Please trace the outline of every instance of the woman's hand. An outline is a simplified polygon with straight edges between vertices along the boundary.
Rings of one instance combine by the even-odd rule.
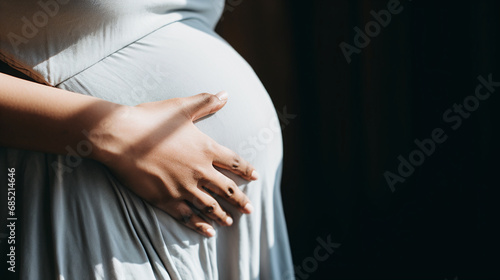
[[[195,212],[200,212],[222,225],[231,225],[232,219],[220,206],[210,193],[215,193],[237,207],[244,213],[251,213],[252,207],[248,198],[243,194],[234,182],[213,167],[217,166],[229,170],[248,180],[257,180],[257,174],[252,166],[232,151],[220,145],[197,129],[193,121],[220,110],[227,102],[227,94],[223,91],[216,96],[207,93],[185,98],[178,98],[162,101],[142,104],[134,107],[124,106],[97,98],[34,83],[0,73],[0,146],[60,154],[67,154],[67,146],[74,147],[83,140],[90,140],[93,145],[89,157],[104,163],[118,178],[124,184],[138,195],[200,233],[209,236],[216,234],[213,227]],[[81,132],[91,130],[88,135]]]
[[[216,112],[222,108],[227,101],[227,93],[222,92],[216,95],[205,93],[185,98],[177,98],[161,101],[141,104],[134,107],[123,107],[104,123],[99,124],[102,128],[98,134],[89,136],[97,149],[95,158],[108,166],[118,179],[135,193],[155,206],[163,210],[187,226],[202,234],[210,237],[216,235],[213,227],[196,213],[198,211],[221,225],[230,226],[233,221],[229,214],[222,208],[208,191],[212,192],[227,200],[242,212],[248,214],[253,210],[248,198],[233,181],[214,168],[214,166],[226,169],[248,180],[257,180],[257,174],[254,168],[233,151],[220,145],[199,130],[193,123],[198,119]]]

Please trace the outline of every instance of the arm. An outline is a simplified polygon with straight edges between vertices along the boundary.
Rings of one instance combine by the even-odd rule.
[[[97,128],[100,122],[110,118],[112,114],[120,110],[123,106],[92,97],[62,90],[27,81],[0,73],[0,146],[33,150],[51,153],[64,154],[66,145],[74,146],[85,137],[80,131]]]
[[[221,109],[227,101],[227,95],[223,92],[216,95],[200,94],[186,98],[177,98],[131,106],[120,105],[100,99],[42,85],[8,76],[0,73],[0,146],[33,150],[51,153],[65,154],[67,145],[74,147],[82,140],[89,140],[93,149],[88,157],[104,163],[117,177],[126,186],[141,197],[203,235],[211,236],[215,234],[213,227],[192,211],[193,206],[221,225],[231,226],[232,219],[209,193],[207,189],[219,195],[237,207],[243,213],[250,213],[252,208],[247,197],[242,193],[234,182],[213,167],[217,166],[229,170],[248,180],[257,180],[257,174],[252,166],[232,151],[220,145],[197,129],[193,122],[198,119]],[[81,131],[91,131],[87,138]]]

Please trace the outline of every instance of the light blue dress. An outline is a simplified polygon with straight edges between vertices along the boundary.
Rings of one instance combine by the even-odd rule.
[[[7,168],[16,168],[18,211],[18,220],[22,222],[22,235],[18,237],[23,245],[20,259],[16,266],[22,279],[282,279],[294,274],[281,200],[280,185],[282,162],[282,140],[278,118],[267,92],[251,68],[213,29],[223,10],[224,0],[22,0],[14,1],[0,0],[0,59],[42,83],[115,102],[130,105],[209,92],[229,91],[230,99],[221,111],[196,123],[201,130],[219,143],[233,150],[251,162],[259,172],[260,179],[251,183],[226,172],[250,198],[255,209],[251,215],[242,215],[228,203],[220,202],[234,217],[235,223],[230,227],[214,226],[217,232],[216,238],[206,238],[185,227],[167,214],[145,202],[120,184],[100,163],[79,158],[88,151],[83,147],[69,147],[67,156],[0,148],[0,181],[6,182]],[[0,221],[5,222],[6,208],[2,207]],[[0,198],[4,201],[7,192],[1,191]]]

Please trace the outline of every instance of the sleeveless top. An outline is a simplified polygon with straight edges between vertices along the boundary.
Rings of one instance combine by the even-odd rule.
[[[102,59],[158,29],[168,24],[186,19],[197,19],[213,29],[224,8],[224,0],[61,0],[0,0],[0,59],[9,65],[41,83],[55,86],[96,63]]]

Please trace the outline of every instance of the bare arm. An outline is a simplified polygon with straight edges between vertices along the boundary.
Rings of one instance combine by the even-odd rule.
[[[52,153],[64,154],[68,145],[73,147],[83,140],[89,140],[93,149],[89,157],[105,164],[117,177],[126,186],[138,195],[198,232],[207,236],[215,235],[213,227],[193,212],[194,207],[221,225],[229,226],[233,223],[230,216],[207,191],[207,189],[219,195],[234,205],[243,213],[250,213],[252,208],[247,197],[242,193],[234,182],[213,167],[217,166],[226,169],[248,180],[257,180],[257,174],[252,166],[231,150],[220,145],[197,129],[193,122],[198,119],[221,109],[227,101],[227,94],[221,92],[217,95],[201,94],[185,98],[177,98],[131,106],[120,105],[100,99],[58,89],[15,78],[0,73],[0,146],[26,149]],[[82,131],[92,132],[86,136]]]
[[[61,154],[65,153],[64,147],[68,145],[73,146],[83,139],[82,130],[91,130],[97,128],[97,126],[123,107],[123,106],[100,99],[71,92],[27,81],[0,73],[0,145],[3,146]]]

